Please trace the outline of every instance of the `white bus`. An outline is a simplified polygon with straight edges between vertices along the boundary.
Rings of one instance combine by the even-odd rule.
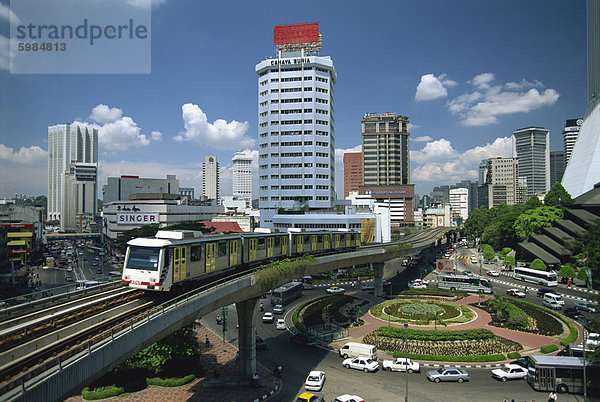
[[[492,285],[488,279],[474,276],[458,275],[440,274],[437,279],[438,281],[438,288],[443,289],[458,290],[472,292],[492,293],[493,291]]]
[[[542,271],[540,270],[521,267],[515,267],[514,272],[514,278],[520,280],[536,283],[545,286],[557,286],[557,274],[553,271]]]

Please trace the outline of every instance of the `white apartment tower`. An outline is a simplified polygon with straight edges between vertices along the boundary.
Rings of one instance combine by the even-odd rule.
[[[233,166],[233,195],[246,200],[251,204],[252,200],[252,164],[253,158],[251,153],[247,152],[236,152],[232,158]]]
[[[48,192],[47,219],[60,221],[60,231],[71,230],[77,230],[77,226],[73,226],[85,216],[86,220],[95,218],[97,206],[97,184],[98,144],[98,130],[88,127],[69,124],[60,124],[48,127]]]
[[[519,164],[516,158],[510,158],[494,157],[486,160],[485,166],[482,165],[483,173],[482,175],[483,181],[481,185],[478,189],[478,205],[490,209],[498,206],[502,204],[513,205],[526,202],[526,192],[527,190],[526,179],[519,177]]]
[[[451,212],[453,216],[460,216],[464,222],[468,218],[469,212],[469,190],[466,188],[456,188],[449,190],[449,201],[451,208]]]
[[[565,125],[562,132],[563,136],[564,146],[564,166],[567,166],[571,155],[579,134],[583,119],[569,119],[565,121]]]
[[[297,208],[307,208],[311,209],[330,208],[335,198],[335,131],[334,108],[334,85],[336,81],[336,74],[331,57],[315,55],[321,45],[321,37],[316,23],[274,27],[274,43],[278,46],[276,58],[264,60],[256,65],[255,70],[258,76],[259,204],[260,209]]]
[[[219,187],[219,163],[217,160],[216,156],[206,156],[202,166],[203,166],[203,195],[209,199],[214,199],[219,203],[220,188]]]
[[[527,127],[513,131],[513,149],[516,155],[519,167],[519,177],[525,177],[527,180],[527,199],[535,194],[544,195],[550,190],[550,153],[549,130],[539,127]]]

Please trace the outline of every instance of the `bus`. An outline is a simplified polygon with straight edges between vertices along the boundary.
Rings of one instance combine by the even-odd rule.
[[[541,355],[543,356],[529,356],[527,381],[534,390],[539,391],[547,391],[565,393],[569,392],[583,394],[584,378],[584,366],[586,370],[585,375],[587,383],[587,394],[597,394],[600,390],[600,365],[589,361],[584,365],[584,359],[580,357],[550,356]]]
[[[536,283],[545,286],[549,286],[549,287],[558,285],[557,278],[557,274],[553,271],[542,271],[540,270],[521,267],[515,267],[514,272],[514,278],[519,280]]]
[[[308,290],[313,289],[313,280],[311,276],[305,276],[299,280],[298,281],[302,283],[302,287],[304,290]]]
[[[487,279],[474,276],[460,275],[439,274],[437,279],[438,281],[438,288],[443,289],[458,290],[472,292],[493,293],[492,283]]]
[[[283,285],[277,288],[272,291],[271,304],[276,305],[278,304],[285,305],[294,300],[302,296],[302,289],[303,291],[302,283],[294,281]]]

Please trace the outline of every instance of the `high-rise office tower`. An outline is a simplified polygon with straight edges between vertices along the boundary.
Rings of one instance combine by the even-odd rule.
[[[217,162],[216,156],[206,156],[202,166],[203,166],[203,195],[209,199],[214,199],[219,203],[220,190],[219,183],[219,162]]]
[[[362,168],[362,152],[347,152],[343,154],[344,174],[344,198],[348,197],[349,193],[353,191],[357,192],[361,184],[362,186],[362,177],[363,173]]]
[[[577,140],[583,119],[567,119],[562,132],[563,136],[564,148],[564,167],[566,167],[568,163],[574,146]]]
[[[82,219],[93,220],[96,215],[97,195],[96,174],[98,159],[98,131],[89,127],[67,124],[60,124],[48,127],[48,190],[47,219],[59,221],[61,231],[70,230],[77,230],[78,226],[73,227],[73,222],[82,221]],[[77,190],[77,194],[71,193]]]
[[[363,184],[359,188],[359,193],[369,195],[377,200],[375,204],[389,209],[392,227],[414,226],[414,220],[414,185],[410,184],[409,136],[408,117],[392,113],[368,113],[363,118],[362,123]]]
[[[455,188],[449,190],[449,202],[451,209],[452,216],[460,216],[464,222],[468,218],[469,212],[469,190],[466,188]]]
[[[410,173],[408,117],[390,113],[378,114],[370,113],[365,115],[362,121],[363,180],[363,185],[367,186],[382,185],[405,185],[410,183]]]
[[[259,209],[298,208],[330,208],[335,197],[335,142],[334,87],[337,77],[331,57],[316,55],[321,46],[321,36],[316,23],[274,27],[274,42],[277,47],[277,57],[262,61],[256,65],[255,70],[258,76]]]
[[[241,152],[236,152],[232,158],[233,166],[233,196],[237,196],[246,199],[250,206],[252,199],[252,164],[253,158],[251,153]]]
[[[539,127],[527,127],[513,131],[513,149],[519,164],[519,176],[527,179],[527,197],[529,198],[535,194],[542,195],[547,193],[550,188],[550,159],[549,130]]]
[[[564,151],[550,151],[550,186],[552,187],[555,183],[559,182],[560,183],[562,179],[564,173],[565,167],[565,155]]]
[[[561,183],[568,193],[574,198],[592,189],[596,183],[600,182],[600,0],[587,0],[587,39],[588,49],[587,53],[588,65],[588,107],[576,142],[572,152]]]

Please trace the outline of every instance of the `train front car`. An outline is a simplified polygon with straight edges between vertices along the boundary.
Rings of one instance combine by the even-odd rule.
[[[125,257],[122,276],[122,283],[127,286],[144,290],[165,291],[170,290],[172,283],[172,279],[168,246],[172,243],[168,240],[152,238],[137,238],[129,241]]]

